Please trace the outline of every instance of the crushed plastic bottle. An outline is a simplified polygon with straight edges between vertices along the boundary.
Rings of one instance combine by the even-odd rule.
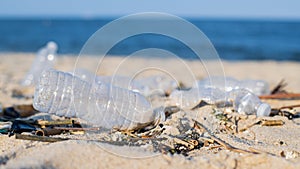
[[[49,42],[48,42],[46,46],[42,48],[38,51],[35,59],[33,63],[31,68],[25,77],[21,82],[21,85],[24,86],[28,86],[33,85],[37,83],[40,75],[43,71],[48,69],[53,68],[55,61],[56,61],[57,49],[58,48],[56,43],[51,41]]]
[[[248,115],[252,114],[256,114],[258,116],[269,116],[271,112],[271,108],[269,104],[261,102],[261,101],[256,95],[245,89],[237,89],[228,93],[229,97],[233,102],[233,105],[236,111],[240,113],[244,113]]]
[[[44,71],[40,78],[39,84],[36,86],[34,98],[34,108],[40,111],[68,117],[78,117],[95,125],[110,129],[115,128],[122,130],[128,130],[136,128],[143,124],[147,124],[155,122],[155,121],[164,119],[164,114],[161,108],[153,110],[150,104],[144,96],[136,92],[106,84],[107,83],[90,83],[68,73],[58,71],[52,69]]]
[[[182,108],[191,108],[195,106],[202,100],[210,104],[221,104],[226,105],[231,104],[237,112],[241,113],[250,114],[255,114],[258,116],[270,116],[271,108],[269,104],[261,102],[261,100],[253,93],[246,88],[241,88],[237,87],[236,89],[227,89],[223,87],[223,90],[220,89],[220,87],[208,86],[199,85],[201,86],[198,88],[193,88],[189,90],[185,91],[176,90],[172,92],[170,96],[171,102],[175,102],[176,105]]]
[[[213,77],[202,79],[204,80],[197,81],[197,82],[194,86],[194,87],[205,88],[217,88],[224,91],[228,92],[235,89],[246,89],[255,94],[256,95],[260,95],[269,94],[270,92],[269,86],[267,82],[262,80],[238,80],[231,77],[225,77],[213,76]]]
[[[172,104],[174,104],[182,108],[186,108],[189,109],[194,107],[195,106],[202,100],[210,104],[214,104],[223,102],[227,99],[225,94],[227,93],[215,88],[192,88],[188,90],[175,90],[171,93],[169,97],[171,100]]]

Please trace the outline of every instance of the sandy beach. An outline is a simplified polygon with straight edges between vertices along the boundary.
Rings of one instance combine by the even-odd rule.
[[[300,168],[300,118],[289,119],[281,116],[269,117],[241,116],[237,128],[241,129],[260,120],[279,120],[285,123],[279,126],[269,126],[255,125],[243,132],[233,133],[216,131],[223,126],[213,113],[214,106],[206,106],[193,110],[182,110],[168,117],[163,124],[166,128],[161,135],[167,136],[179,136],[184,129],[178,129],[183,123],[186,129],[194,126],[193,118],[207,127],[219,138],[230,145],[250,152],[237,152],[221,147],[201,147],[188,152],[188,155],[165,153],[155,150],[157,141],[149,141],[142,146],[114,145],[107,143],[98,143],[96,141],[81,139],[85,136],[67,135],[71,139],[66,141],[50,143],[17,139],[3,134],[0,135],[0,168],[128,168],[230,168]],[[145,67],[149,67],[148,71],[142,71],[142,75],[156,75],[166,71],[179,82],[181,82],[187,86],[191,86],[194,79],[200,79],[206,77],[208,73],[213,74],[222,70],[225,75],[234,77],[238,79],[261,79],[266,81],[270,84],[270,88],[274,88],[283,78],[288,84],[285,91],[300,93],[300,81],[299,77],[300,63],[296,62],[258,61],[237,61],[233,62],[225,61],[218,63],[214,61],[207,61],[205,65],[198,61],[174,59],[154,59],[138,58],[127,59],[116,57],[106,57],[101,63],[97,71],[97,75],[111,75],[116,74],[132,76]],[[1,53],[0,58],[0,102],[3,107],[8,107],[13,105],[32,104],[33,87],[20,87],[20,82],[30,68],[36,54],[18,53]],[[76,62],[76,56],[59,56],[55,67],[59,70],[66,71],[72,71]],[[275,108],[291,105],[299,104],[299,100],[263,100]],[[87,57],[79,60],[78,66],[95,68],[95,60]],[[19,90],[29,98],[13,97],[13,93]],[[297,113],[300,109],[295,109]]]

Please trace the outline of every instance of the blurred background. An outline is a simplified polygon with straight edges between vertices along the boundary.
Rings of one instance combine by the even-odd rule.
[[[193,0],[186,2],[178,0],[169,0],[161,1],[157,0],[147,1],[136,0],[128,1],[101,1],[93,0],[87,1],[71,0],[53,0],[49,1],[31,0],[2,0],[0,3],[0,52],[26,52],[33,53],[43,46],[49,41],[55,41],[59,47],[59,54],[71,54],[77,56],[84,44],[93,33],[107,23],[122,16],[139,12],[162,12],[172,14],[183,18],[191,22],[204,32],[211,41],[222,59],[231,60],[283,60],[300,61],[300,1],[296,0],[283,1],[277,0],[247,0],[243,1],[237,0],[231,0],[221,1],[213,0],[209,1],[197,0]],[[197,58],[189,48],[174,39],[159,35],[147,34],[148,35],[135,36],[127,39],[115,45],[108,53],[112,55],[128,55],[136,51],[147,48],[159,48],[167,50],[176,54],[183,58],[192,59]],[[193,34],[189,37],[193,38]]]

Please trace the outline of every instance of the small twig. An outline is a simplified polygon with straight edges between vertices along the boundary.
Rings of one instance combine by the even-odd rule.
[[[277,155],[269,152],[268,152],[260,150],[250,147],[249,146],[249,150],[253,152],[257,152],[255,153],[260,154],[264,153],[275,156]]]
[[[65,127],[53,127],[53,129],[61,130],[65,130],[70,131],[68,130],[77,131],[96,131],[100,129],[101,128],[96,127],[90,128],[79,128]]]
[[[282,126],[284,123],[284,121],[280,120],[266,120],[264,119],[260,121],[260,125],[263,126]]]
[[[190,109],[193,110],[209,105],[210,105],[210,104],[202,100],[197,104],[197,105]]]
[[[300,93],[277,93],[279,94],[264,95],[259,96],[260,99],[300,99]]]
[[[268,126],[282,126],[284,123],[284,121],[280,120],[269,120],[264,119],[260,120],[252,124],[247,126],[244,128],[239,130],[239,132],[243,132],[247,130],[255,125]]]
[[[208,128],[207,128],[202,124],[199,122],[195,120],[193,120],[195,124],[195,126],[199,128],[203,128],[210,136],[213,140],[215,140],[218,144],[222,145],[225,149],[236,152],[241,153],[247,153],[258,154],[257,152],[245,150],[234,147],[231,145],[225,142],[219,138],[213,135]]]
[[[50,142],[55,142],[69,140],[66,138],[56,138],[50,137],[40,136],[30,135],[16,134],[15,137],[17,139],[30,140],[35,141]]]
[[[283,78],[274,88],[275,89],[271,90],[271,94],[284,93],[285,93],[284,87],[288,86],[287,85],[287,84]]]
[[[167,140],[167,138],[128,138],[128,140],[133,141],[139,141],[140,140],[145,141],[149,140],[156,141],[160,141]]]
[[[68,119],[66,120],[58,120],[54,121],[38,120],[37,123],[38,125],[45,126],[60,125],[70,125],[74,123],[74,120]]]
[[[290,109],[298,107],[300,107],[300,104],[298,104],[296,105],[283,106],[278,109],[280,110],[281,109]]]
[[[239,132],[243,132],[247,130],[255,125],[257,125],[261,123],[261,121],[257,121],[259,122],[256,122],[247,126],[246,127],[239,130]]]

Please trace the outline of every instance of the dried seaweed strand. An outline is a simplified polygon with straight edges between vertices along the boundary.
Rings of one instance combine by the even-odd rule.
[[[231,145],[225,142],[219,138],[215,136],[211,133],[209,129],[199,122],[193,119],[195,126],[196,127],[199,129],[199,128],[203,128],[210,136],[211,138],[221,145],[226,149],[232,151],[240,153],[245,153],[258,154],[258,152],[254,151],[250,151],[241,149],[234,147]]]
[[[66,138],[56,138],[43,136],[29,135],[20,134],[16,134],[15,137],[17,139],[30,140],[35,141],[50,142],[55,142],[69,140]]]

